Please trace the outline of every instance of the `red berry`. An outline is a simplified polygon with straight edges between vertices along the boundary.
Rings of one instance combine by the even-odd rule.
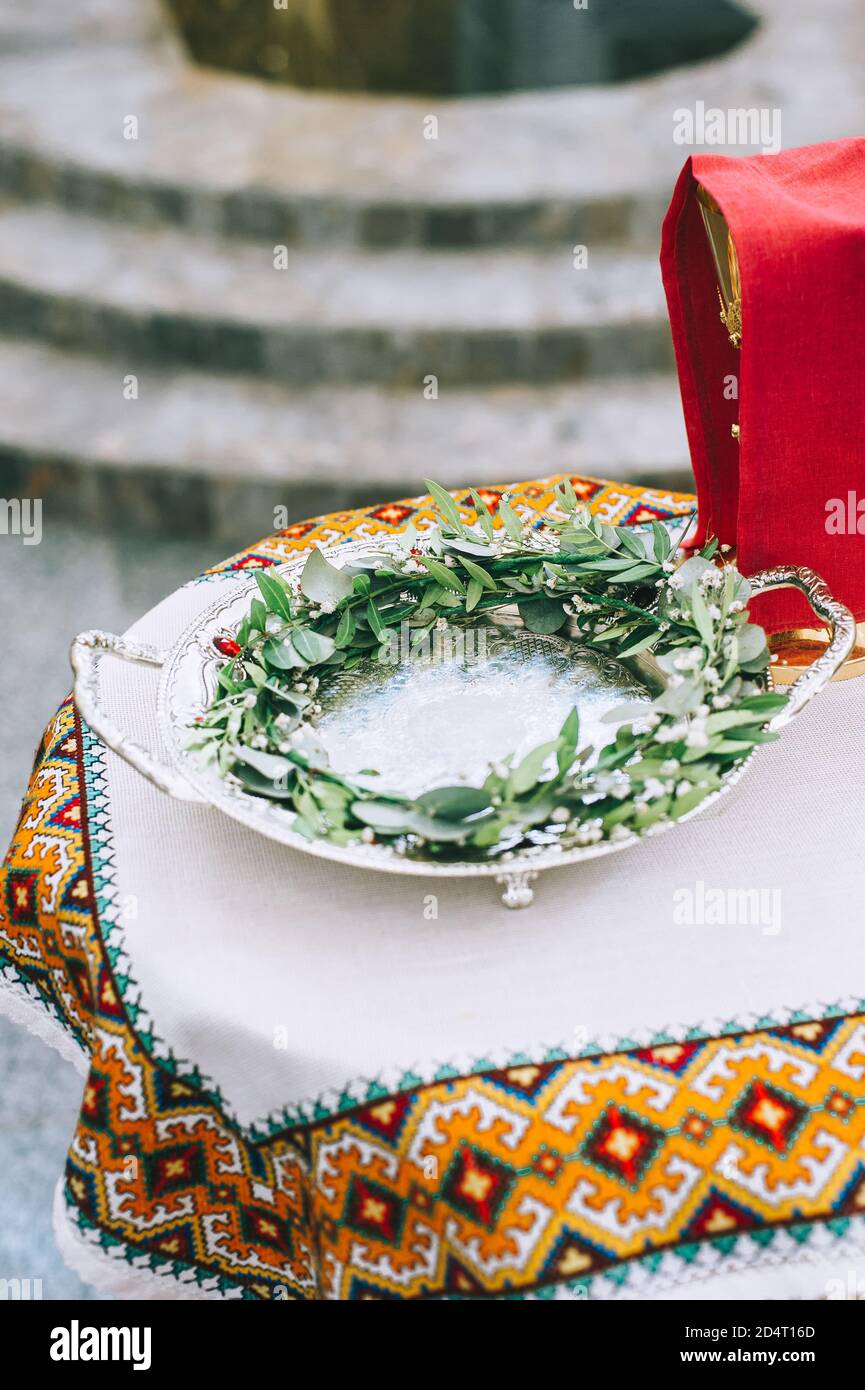
[[[235,640],[227,637],[218,637],[213,639],[213,644],[219,652],[227,657],[232,658],[238,656],[241,652],[241,647]]]

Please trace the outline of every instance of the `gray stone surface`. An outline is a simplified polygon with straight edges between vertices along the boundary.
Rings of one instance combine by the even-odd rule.
[[[292,91],[188,65],[177,43],[117,43],[125,24],[148,26],[151,7],[142,0],[110,0],[111,23],[101,44],[91,18],[76,42],[52,42],[34,66],[33,55],[12,51],[0,62],[0,145],[60,196],[98,200],[100,209],[172,217],[221,231],[284,232],[319,243],[322,237],[392,241],[430,239],[433,226],[450,241],[508,240],[508,227],[520,239],[569,240],[585,215],[601,219],[585,236],[593,241],[606,218],[619,236],[656,234],[658,213],[687,152],[672,139],[674,112],[701,99],[708,107],[780,107],[783,115],[783,142],[787,147],[855,133],[865,127],[865,90],[859,76],[865,43],[865,13],[857,0],[751,0],[763,25],[741,47],[719,60],[626,84],[461,100],[386,98]],[[121,120],[128,113],[139,115],[139,140],[122,139]],[[60,34],[75,30],[77,7],[65,7]],[[438,139],[424,140],[424,118],[438,117]],[[37,20],[48,12],[50,0],[39,0]]]
[[[55,1185],[62,1172],[81,1101],[82,1079],[51,1047],[0,1015],[0,1172],[0,1279],[41,1281],[42,1299],[90,1300],[98,1297],[65,1266],[54,1244],[51,1215]]]
[[[98,44],[103,47],[120,43],[140,45],[169,42],[176,51],[160,0],[75,0],[74,4],[64,5],[55,0],[2,0],[0,7],[0,52],[13,52],[19,49],[67,50],[71,44]]]
[[[575,379],[586,376],[671,368],[672,354],[656,255],[591,250],[585,268],[575,268],[571,251],[395,251],[386,255],[358,249],[287,251],[284,268],[275,268],[272,245],[253,246],[171,229],[123,226],[65,212],[48,204],[0,206],[0,307],[5,322],[64,346],[108,352],[132,372],[143,359],[253,372],[297,385],[346,381],[408,386],[432,372],[452,384]]]
[[[243,377],[218,377],[192,371],[172,372],[153,366],[140,369],[137,399],[124,399],[122,367],[108,361],[0,338],[0,492],[7,496],[43,497],[47,515],[81,517],[159,534],[171,528],[217,537],[229,552],[272,528],[273,507],[284,506],[295,517],[417,493],[430,475],[449,486],[497,482],[560,471],[689,487],[690,469],[677,385],[671,377],[650,377],[561,386],[505,386],[471,391],[440,382],[438,399],[426,399],[419,384],[413,391],[357,387],[293,390]]]
[[[687,486],[688,473],[656,257],[659,221],[684,150],[672,140],[673,113],[682,103],[779,105],[785,144],[855,131],[865,108],[856,59],[863,49],[863,20],[852,0],[828,0],[817,17],[803,0],[760,0],[761,31],[722,61],[621,86],[435,103],[284,90],[191,66],[156,0],[88,0],[59,14],[49,1],[0,0],[0,291],[1,319],[32,342],[17,353],[0,344],[6,381],[0,424],[0,492],[50,496],[55,513],[150,532],[218,536],[227,549],[268,528],[274,505],[304,514],[416,490],[423,475],[480,481],[565,468]],[[138,402],[122,402],[113,383],[132,371],[143,385]],[[424,376],[439,379],[439,401],[418,399]],[[588,269],[572,269],[574,242],[589,247]],[[289,246],[287,270],[273,269],[273,245]],[[127,115],[139,119],[138,139],[122,138]],[[427,114],[438,119],[437,140],[422,138]]]

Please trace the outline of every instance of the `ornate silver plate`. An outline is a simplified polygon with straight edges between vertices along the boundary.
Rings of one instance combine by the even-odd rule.
[[[649,657],[621,661],[586,650],[569,635],[542,636],[525,631],[517,616],[506,611],[497,619],[454,638],[453,633],[414,657],[396,643],[383,660],[331,678],[321,689],[318,728],[334,766],[345,773],[375,767],[389,786],[412,795],[454,779],[455,767],[466,782],[482,779],[490,762],[505,751],[523,752],[555,735],[572,706],[580,708],[581,742],[600,748],[616,731],[603,716],[618,704],[650,700],[662,686],[664,677]],[[358,843],[343,847],[305,837],[293,829],[294,812],[246,792],[234,778],[223,779],[187,748],[196,719],[208,706],[222,660],[213,640],[236,631],[256,590],[254,575],[243,573],[232,588],[202,613],[167,653],[98,630],[79,634],[71,647],[75,699],[82,716],[105,743],[163,791],[181,799],[206,802],[245,825],[298,851],[368,869],[429,876],[493,876],[504,886],[503,901],[512,908],[532,902],[532,882],[541,870],[607,854],[636,842],[641,835],[584,846],[539,831],[510,854],[445,862],[399,853],[392,845]],[[98,656],[107,654],[162,667],[157,699],[159,724],[170,760],[166,765],[118,729],[100,705],[96,680]],[[750,580],[754,594],[790,585],[801,590],[832,634],[826,652],[789,688],[790,701],[769,727],[786,725],[829,680],[848,655],[856,631],[851,613],[830,596],[820,577],[803,567],[766,571]],[[721,787],[681,820],[698,815],[730,790],[752,762],[754,753],[727,774]],[[329,548],[327,557],[337,565],[355,561],[370,549],[367,541]],[[280,567],[285,574],[301,567],[306,556]],[[656,834],[672,827],[662,822],[643,833]]]

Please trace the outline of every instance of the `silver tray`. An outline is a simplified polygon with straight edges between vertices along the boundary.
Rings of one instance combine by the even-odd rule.
[[[413,795],[453,779],[454,768],[468,781],[483,777],[489,762],[504,751],[524,751],[554,736],[574,703],[580,708],[582,740],[598,745],[613,737],[616,725],[603,722],[604,714],[624,701],[649,700],[663,686],[664,676],[649,657],[621,661],[586,650],[571,635],[543,636],[525,631],[516,613],[504,609],[498,620],[477,628],[463,647],[434,649],[426,662],[395,658],[393,665],[372,664],[332,678],[319,694],[323,710],[317,726],[335,767],[347,773],[374,766],[390,786]],[[493,876],[503,887],[503,902],[513,908],[532,902],[532,882],[540,871],[605,855],[672,827],[664,822],[621,839],[584,846],[539,832],[531,843],[497,857],[434,861],[419,850],[409,856],[386,844],[358,842],[345,847],[307,838],[293,829],[294,812],[246,792],[237,780],[222,778],[187,749],[196,718],[208,707],[222,657],[213,639],[235,632],[257,590],[253,574],[246,573],[199,616],[167,653],[100,630],[81,633],[72,643],[70,658],[75,676],[74,697],[82,717],[104,742],[162,791],[183,800],[208,803],[231,818],[297,851],[367,869],[425,876]],[[777,730],[795,718],[847,658],[855,636],[854,618],[811,569],[778,567],[750,579],[753,594],[784,587],[799,588],[832,635],[827,649],[790,688],[788,704],[768,725]],[[96,677],[99,657],[107,654],[163,668],[156,699],[159,725],[169,762],[165,763],[117,728],[100,704]],[[700,814],[730,790],[752,763],[757,750],[725,774],[722,786],[676,824]],[[322,548],[333,564],[351,563],[372,549],[367,541]],[[279,568],[287,576],[304,565],[305,553]]]

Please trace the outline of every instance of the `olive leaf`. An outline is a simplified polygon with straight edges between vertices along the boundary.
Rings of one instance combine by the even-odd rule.
[[[691,594],[691,608],[693,619],[702,640],[706,647],[711,650],[714,646],[715,636],[711,618],[706,603],[699,585],[694,585]]]
[[[441,562],[434,559],[428,555],[423,556],[423,562],[432,577],[444,588],[462,595],[465,591],[465,587],[454,571]]]
[[[324,662],[334,653],[336,645],[333,639],[308,627],[304,627],[292,633],[290,640],[292,645],[304,662],[310,665]]]
[[[418,797],[417,804],[423,811],[436,818],[452,821],[463,820],[476,815],[489,808],[490,802],[488,794],[482,789],[469,786],[456,785],[436,787]]]
[[[458,505],[452,496],[439,484],[431,480],[424,480],[427,489],[441,513],[455,530],[461,533],[464,528]]]
[[[508,778],[508,787],[511,794],[519,796],[528,791],[537,781],[548,760],[560,747],[559,739],[555,739],[539,745],[527,753]]]
[[[353,578],[328,562],[318,547],[312,547],[301,572],[300,585],[302,593],[314,603],[337,605],[353,593]]]
[[[653,540],[653,552],[656,560],[660,565],[668,560],[672,547],[668,530],[657,521],[653,521],[651,525]]]
[[[340,617],[334,638],[337,647],[343,647],[350,646],[354,638],[356,630],[356,620],[354,614],[350,608],[346,608]]]
[[[490,573],[472,561],[467,555],[460,554],[460,562],[473,580],[474,580],[484,588],[489,590],[495,593],[497,586],[496,581]]]
[[[738,629],[736,636],[737,659],[740,664],[754,661],[762,657],[767,652],[765,633],[761,627],[751,623],[747,623]]]
[[[293,616],[290,591],[282,579],[266,570],[260,570],[255,572],[255,579],[267,607],[271,611],[288,620]]]
[[[251,767],[263,777],[274,782],[287,779],[295,770],[292,764],[288,759],[248,747],[241,746],[235,751],[238,763]]]
[[[448,538],[445,548],[448,553],[454,553],[460,556],[472,556],[482,558],[495,558],[495,552],[490,546],[479,541],[456,538]]]
[[[467,613],[473,612],[483,595],[484,589],[482,585],[476,579],[472,578],[467,588],[466,601],[465,609]]]
[[[273,779],[265,776],[251,766],[238,762],[233,770],[246,789],[253,794],[277,801],[292,801],[294,796],[294,773],[292,769],[291,778],[281,779]]]
[[[519,615],[528,630],[540,634],[550,634],[559,630],[567,620],[561,600],[540,597],[526,600],[521,600],[518,604]]]
[[[272,667],[281,671],[304,667],[306,663],[291,641],[287,640],[280,641],[269,640],[262,649],[262,659]]]
[[[492,515],[486,503],[473,488],[470,494],[475,505],[478,522],[489,541],[493,541],[495,537],[495,529]]]
[[[507,534],[512,540],[521,541],[523,537],[523,525],[519,517],[504,497],[501,496],[497,511]]]
[[[647,560],[647,552],[638,533],[631,528],[619,526],[615,528],[618,539],[623,548],[642,562]]]

